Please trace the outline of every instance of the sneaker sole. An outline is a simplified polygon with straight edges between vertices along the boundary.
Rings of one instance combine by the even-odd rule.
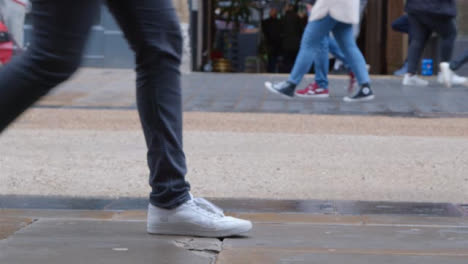
[[[286,99],[291,99],[294,97],[292,96],[288,96],[279,92],[275,89],[273,87],[271,82],[265,82],[265,88],[269,91],[273,93],[281,96]]]
[[[302,98],[328,98],[330,97],[329,94],[324,95],[320,94],[322,95],[305,95],[295,94],[295,96]]]
[[[147,233],[153,235],[164,235],[187,236],[204,237],[217,238],[234,236],[244,234],[248,232],[252,229],[252,225],[248,225],[225,230],[220,230],[216,231],[210,230],[195,230],[192,228],[184,226],[172,224],[161,224],[157,225],[147,226]]]
[[[343,100],[345,102],[361,102],[370,101],[375,99],[375,96],[373,95],[370,96],[357,99],[353,99],[348,97],[344,97]]]

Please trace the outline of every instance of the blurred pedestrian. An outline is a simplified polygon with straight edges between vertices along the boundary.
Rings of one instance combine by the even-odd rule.
[[[350,69],[345,56],[339,47],[334,37],[330,36],[327,36],[321,41],[319,50],[316,55],[313,62],[315,73],[315,80],[303,89],[294,91],[296,96],[306,98],[329,98],[329,83],[328,79],[329,63],[329,53],[333,55],[335,59],[339,60],[344,63],[344,67],[349,73],[350,79],[348,87],[348,91],[352,90],[356,81],[355,76]],[[307,9],[309,13],[312,9],[316,1],[314,0],[307,1]]]
[[[298,14],[296,9],[295,9],[294,5],[288,4],[285,9],[286,10],[283,18],[282,19],[282,41],[283,63],[282,72],[290,72],[293,66],[300,47],[301,39],[303,32],[303,25],[301,19]]]
[[[391,24],[393,30],[399,32],[406,34],[408,34],[408,46],[410,46],[411,40],[411,35],[409,30],[410,28],[409,23],[409,19],[407,14],[404,14],[392,22],[392,26]],[[402,67],[396,71],[394,73],[395,76],[403,76],[407,73],[408,69],[408,59],[406,58],[404,63]]]
[[[272,7],[269,12],[269,18],[262,21],[262,28],[265,39],[268,58],[268,62],[267,71],[271,73],[278,72],[278,59],[281,54],[281,40],[282,42],[281,33],[281,25],[282,27],[281,21],[278,17],[278,8]]]
[[[222,211],[204,199],[194,199],[189,192],[190,186],[184,177],[187,171],[182,142],[182,116],[180,70],[182,43],[180,24],[171,0],[151,0],[129,1],[108,0],[107,5],[120,25],[136,56],[137,88],[136,94],[138,109],[148,150],[147,159],[150,171],[150,184],[152,188],[148,210],[147,232],[153,234],[223,237],[235,235],[249,231],[253,225],[248,221],[225,216]],[[27,51],[15,59],[0,70],[0,132],[4,129],[29,107],[60,83],[68,79],[77,69],[80,64],[87,37],[102,3],[95,0],[33,0],[31,12],[34,30],[31,44]]]
[[[292,71],[288,80],[273,84],[269,81],[264,84],[269,91],[291,99],[295,93],[296,87],[301,81],[303,77],[309,70],[312,64],[320,51],[320,46],[324,39],[332,32],[348,63],[351,69],[356,75],[360,87],[351,94],[343,99],[348,102],[372,100],[374,96],[370,86],[370,80],[364,57],[358,47],[354,38],[352,25],[359,23],[359,10],[360,4],[359,0],[318,0],[311,11],[309,22],[303,35],[300,50]]]
[[[417,70],[422,53],[427,42],[432,33],[435,32],[441,37],[441,62],[450,62],[457,33],[455,21],[454,19],[457,15],[456,0],[407,0],[406,7],[406,12],[408,13],[411,36],[412,37],[408,53],[408,70],[403,79],[403,85],[408,85],[427,86],[429,82],[417,76]]]

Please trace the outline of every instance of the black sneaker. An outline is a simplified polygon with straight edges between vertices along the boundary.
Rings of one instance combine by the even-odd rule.
[[[265,86],[270,92],[281,95],[282,96],[289,99],[294,97],[294,96],[296,85],[292,83],[285,81],[284,82],[280,82],[274,84],[270,82],[265,82]]]
[[[344,101],[347,102],[352,102],[369,101],[374,99],[375,97],[369,85],[370,84],[365,84],[361,86],[359,90],[356,91],[352,94],[343,98]]]

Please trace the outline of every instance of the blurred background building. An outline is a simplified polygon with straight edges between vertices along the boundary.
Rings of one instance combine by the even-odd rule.
[[[305,26],[307,13],[304,2],[297,0],[277,0],[271,1],[259,0],[173,0],[180,17],[184,38],[184,54],[183,71],[255,72],[266,72],[269,56],[268,48],[272,46],[263,33],[265,25],[262,21],[266,21],[270,16],[272,8],[277,10],[277,19],[287,18],[286,11],[291,6],[297,19],[290,20]],[[358,43],[371,67],[372,74],[390,74],[401,66],[406,58],[407,48],[407,36],[391,30],[391,22],[404,13],[404,0],[369,0],[362,25]],[[127,68],[133,67],[133,56],[120,30],[108,10],[103,3],[100,14],[95,20],[92,32],[84,58],[84,66]],[[459,12],[457,22],[459,31],[454,56],[461,53],[468,45],[468,1],[458,0]],[[438,61],[438,41],[435,35],[426,49],[424,57]],[[30,33],[32,29],[27,17],[25,28],[25,45],[29,41]],[[278,27],[278,33],[283,39],[288,37],[288,32],[284,32],[283,28],[289,27]],[[284,57],[280,54],[277,64],[280,72]],[[468,65],[459,72],[463,75],[468,75]]]

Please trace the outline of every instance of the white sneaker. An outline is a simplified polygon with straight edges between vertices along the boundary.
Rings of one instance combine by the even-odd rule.
[[[449,63],[444,62],[440,64],[440,68],[441,72],[439,72],[438,77],[437,79],[439,83],[443,84],[448,88],[449,88],[453,85],[460,85],[465,84],[468,80],[467,78],[459,76],[450,69]]]
[[[449,63],[445,62],[441,62],[443,63],[440,63],[440,68],[441,72],[438,75],[438,82],[441,83],[445,84],[446,87],[449,88],[452,86],[452,81],[453,73],[449,66]]]
[[[170,210],[159,208],[149,204],[148,211],[147,232],[151,234],[168,235],[180,235],[206,237],[226,237],[243,234],[251,230],[252,224],[250,221],[239,219],[233,217],[225,216],[222,210],[206,200],[202,198],[193,198],[176,208]]]
[[[412,75],[408,73],[404,75],[403,81],[403,85],[408,86],[425,86],[429,85],[429,83],[428,81],[418,77],[417,75]]]

